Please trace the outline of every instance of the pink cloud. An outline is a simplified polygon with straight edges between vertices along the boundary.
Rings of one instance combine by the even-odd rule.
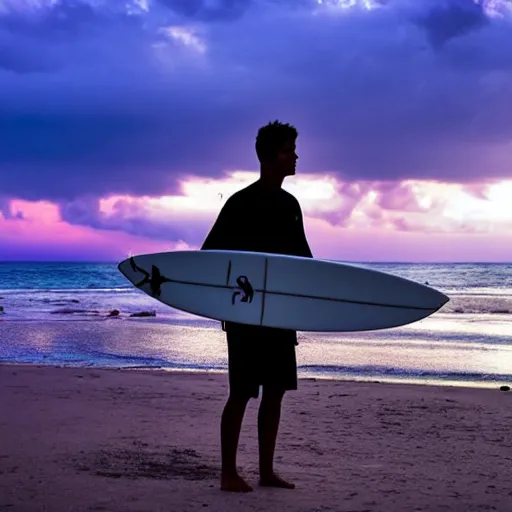
[[[6,219],[0,216],[0,235],[2,242],[0,249],[0,260],[11,259],[22,259],[41,260],[66,258],[85,260],[119,260],[125,258],[130,252],[134,253],[155,252],[172,250],[178,246],[181,242],[164,241],[138,237],[119,231],[101,231],[88,227],[71,225],[60,220],[58,206],[48,203],[33,203],[18,201],[14,201],[11,207],[23,213],[23,219]]]
[[[384,183],[378,183],[374,185],[374,189],[378,194],[376,202],[379,207],[386,210],[392,210],[406,212],[422,212],[426,209],[420,205],[418,197],[410,183],[404,183],[386,182]]]
[[[343,183],[324,176],[299,176],[286,187],[297,196],[303,207],[306,230],[315,256],[359,261],[408,260],[415,261],[456,260],[509,260],[512,225],[512,213],[507,207],[512,183],[480,185],[469,190],[463,185],[421,182],[385,183],[373,182]],[[2,210],[8,215],[0,215],[0,259],[48,259],[121,260],[129,254],[198,248],[226,198],[219,200],[218,190],[236,190],[244,185],[236,181],[230,184],[229,178],[226,183],[196,181],[184,187],[182,196],[135,198],[131,197],[85,198],[64,204],[45,202],[3,201]]]
[[[473,183],[464,185],[463,190],[469,194],[479,199],[487,200],[488,198],[490,183]]]

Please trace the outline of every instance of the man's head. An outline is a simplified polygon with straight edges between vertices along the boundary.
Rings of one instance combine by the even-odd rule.
[[[282,178],[295,174],[295,168],[298,157],[296,153],[296,141],[298,133],[295,127],[287,123],[282,123],[276,120],[260,128],[256,138],[256,152],[261,165],[262,170],[265,169]]]

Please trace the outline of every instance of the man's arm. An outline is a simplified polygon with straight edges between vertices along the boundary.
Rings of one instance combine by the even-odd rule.
[[[236,227],[235,223],[236,219],[236,213],[232,198],[229,198],[226,202],[202,245],[200,250],[229,250],[234,236],[236,232]]]
[[[302,211],[299,203],[297,202],[298,213],[299,219],[299,226],[298,249],[298,256],[313,258],[313,255],[308,243],[305,232],[303,217]]]

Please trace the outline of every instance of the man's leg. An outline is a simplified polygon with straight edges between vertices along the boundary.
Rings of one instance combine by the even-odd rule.
[[[296,486],[282,479],[275,473],[273,465],[276,441],[279,427],[282,401],[285,392],[283,388],[263,386],[263,391],[258,416],[259,459],[260,479],[260,485],[292,489]]]
[[[254,377],[252,369],[254,365],[253,345],[250,334],[247,328],[234,326],[230,328],[227,332],[229,379],[230,394],[224,409],[221,420],[221,450],[222,464],[221,489],[226,491],[243,492],[249,492],[253,490],[238,474],[236,466],[237,451],[242,423],[248,401],[252,397],[257,398],[259,394],[259,386]]]
[[[249,492],[253,490],[238,474],[236,466],[236,460],[239,438],[243,419],[247,404],[251,396],[249,393],[245,394],[238,393],[230,395],[225,405],[221,420],[221,453],[222,461],[221,490],[236,492]]]

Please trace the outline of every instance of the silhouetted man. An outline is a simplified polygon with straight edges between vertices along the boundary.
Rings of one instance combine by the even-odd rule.
[[[237,472],[236,460],[240,431],[247,404],[251,397],[257,398],[262,385],[262,397],[258,415],[258,428],[260,485],[293,489],[294,485],[280,478],[274,471],[273,463],[276,440],[279,426],[282,400],[286,390],[297,390],[297,367],[295,349],[298,339],[295,331],[225,322],[224,327],[227,337],[230,393],[221,418],[221,445],[222,463],[221,490],[247,492],[253,489]],[[296,198],[281,188],[284,178],[295,174],[297,157],[296,150],[297,131],[293,126],[275,121],[259,129],[256,140],[256,151],[260,164],[260,179],[231,196],[226,202],[202,246],[202,250],[215,249],[262,252],[313,257],[305,235],[301,208]]]

